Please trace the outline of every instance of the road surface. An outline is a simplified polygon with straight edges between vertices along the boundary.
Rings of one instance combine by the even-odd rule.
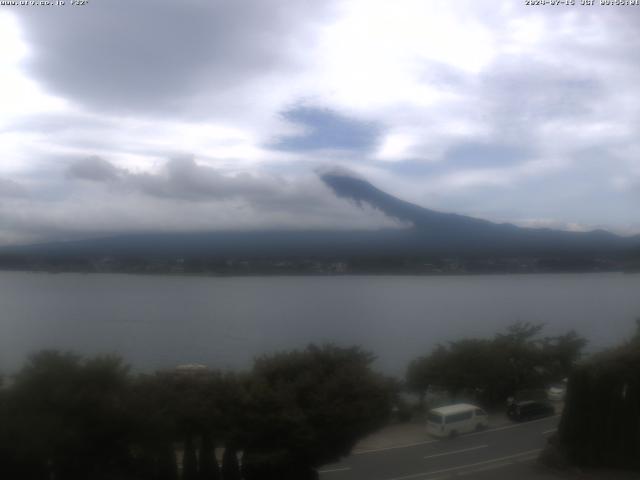
[[[534,421],[507,425],[450,439],[435,440],[425,435],[425,441],[408,446],[365,451],[352,455],[339,463],[320,468],[320,480],[438,480],[450,478],[491,479],[512,479],[525,480],[543,478],[553,478],[535,468],[535,460],[549,437],[556,430],[559,415]]]

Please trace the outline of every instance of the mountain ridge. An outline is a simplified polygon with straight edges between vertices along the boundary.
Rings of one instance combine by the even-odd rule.
[[[366,203],[392,217],[411,225],[407,228],[370,230],[274,230],[162,233],[155,232],[122,234],[92,239],[1,248],[0,254],[77,257],[141,256],[146,257],[178,256],[185,257],[285,257],[289,256],[328,257],[375,255],[390,256],[433,255],[479,255],[499,257],[533,256],[577,256],[619,255],[635,249],[640,250],[640,236],[622,237],[606,231],[572,232],[542,228],[526,228],[507,223],[494,223],[486,220],[453,213],[445,213],[422,207],[400,199],[381,190],[365,180],[346,173],[325,172],[318,175],[336,196],[361,204]]]
[[[463,222],[469,225],[475,225],[492,226],[505,229],[518,229],[540,231],[552,231],[565,232],[569,234],[602,234],[610,237],[625,238],[603,229],[597,229],[581,232],[573,232],[545,227],[521,227],[509,222],[498,223],[487,220],[461,214],[441,212],[417,205],[397,198],[377,188],[367,181],[357,177],[344,174],[329,172],[321,175],[322,180],[332,189],[337,196],[354,200],[358,203],[365,202],[392,217],[411,222],[417,228],[428,226],[428,219],[444,222],[453,221]]]

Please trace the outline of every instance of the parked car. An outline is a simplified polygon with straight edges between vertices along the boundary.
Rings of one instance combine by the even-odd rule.
[[[549,403],[545,401],[539,401],[529,400],[527,401],[520,401],[511,403],[507,409],[507,415],[511,420],[518,421],[525,421],[555,415],[555,408]]]
[[[474,405],[461,403],[432,409],[428,412],[427,421],[427,432],[431,435],[438,437],[454,437],[458,435],[474,431],[479,431],[488,427],[488,415],[484,410]]]
[[[566,380],[562,383],[554,384],[550,386],[547,390],[547,398],[552,401],[560,401],[564,400],[566,393]]]

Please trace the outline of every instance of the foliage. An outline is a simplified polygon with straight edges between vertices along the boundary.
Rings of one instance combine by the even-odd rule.
[[[255,363],[251,385],[250,417],[251,433],[246,445],[243,463],[245,477],[250,480],[271,475],[282,480],[293,479],[313,478],[312,468],[337,460],[342,456],[347,455],[360,437],[378,428],[387,419],[391,405],[391,393],[384,378],[372,372],[370,368],[373,356],[357,348],[320,347],[310,346],[305,350],[259,358]]]
[[[201,441],[200,454],[198,459],[199,465],[199,480],[220,480],[220,469],[215,456],[215,449],[214,451],[215,444],[210,433],[203,433]]]
[[[7,478],[31,480],[206,480],[237,480],[241,478],[237,452],[244,451],[245,480],[275,478],[279,480],[316,478],[316,466],[348,454],[357,439],[380,425],[390,410],[390,394],[386,380],[370,370],[372,356],[356,348],[346,349],[327,346],[274,355],[256,360],[254,369],[249,375],[227,374],[206,369],[163,371],[134,377],[120,359],[113,357],[82,358],[74,354],[46,351],[32,356],[9,385],[0,389],[0,463]],[[222,472],[215,457],[215,449],[226,445]]]
[[[118,358],[102,357],[84,361],[76,355],[47,351],[33,356],[15,378],[7,399],[6,411],[10,419],[8,428],[11,432],[16,451],[12,456],[13,467],[20,478],[46,478],[53,477],[63,479],[107,478],[128,469],[130,462],[127,439],[130,433],[130,419],[125,402],[128,385],[128,370]]]
[[[410,389],[423,395],[429,388],[435,386],[445,388],[455,395],[461,393],[473,396],[476,400],[489,405],[502,404],[507,397],[515,395],[519,390],[539,388],[553,381],[559,381],[568,375],[573,365],[580,357],[586,341],[572,331],[556,337],[540,337],[544,326],[518,322],[508,327],[506,332],[498,334],[492,339],[467,339],[451,342],[447,345],[438,345],[429,355],[413,360],[407,370],[406,381]]]
[[[597,355],[575,370],[569,379],[565,407],[558,432],[558,448],[565,452],[570,462],[580,466],[640,468],[640,320],[635,336],[628,342],[619,347]]]
[[[221,470],[223,480],[241,480],[240,466],[238,460],[237,456],[238,454],[236,449],[231,445],[227,445],[224,451]]]
[[[186,439],[184,443],[183,466],[183,480],[198,480],[198,462],[197,457],[196,448],[194,444],[192,435],[187,435]]]

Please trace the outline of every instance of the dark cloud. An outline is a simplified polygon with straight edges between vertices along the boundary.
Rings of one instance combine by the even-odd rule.
[[[276,195],[278,190],[277,182],[269,178],[263,178],[245,173],[234,175],[222,175],[216,169],[203,165],[198,165],[193,158],[182,158],[169,160],[163,170],[156,174],[129,174],[126,180],[129,185],[149,195],[162,198],[189,200],[196,201],[239,197],[251,199]]]
[[[179,1],[137,0],[109,0],[92,2],[89,8],[28,9],[20,17],[31,52],[27,65],[30,75],[41,82],[53,92],[87,105],[109,110],[180,111],[185,108],[185,100],[201,94],[211,97],[250,81],[257,75],[279,68],[287,68],[292,58],[286,46],[302,45],[314,24],[330,10],[332,2],[263,0],[258,2],[248,0],[218,1],[183,0]]]
[[[99,182],[112,182],[121,178],[123,171],[119,169],[109,162],[97,156],[94,156],[73,162],[67,169],[67,176],[71,178]]]
[[[374,122],[365,122],[348,117],[327,109],[304,107],[298,107],[281,113],[283,117],[288,121],[305,128],[305,132],[299,135],[288,136],[280,138],[273,147],[277,149],[291,151],[309,151],[325,149],[335,149],[352,150],[365,152],[369,151],[375,147],[382,132],[381,126]]]
[[[113,188],[118,188],[124,193],[137,193],[158,199],[197,202],[220,201],[235,199],[263,205],[279,203],[286,204],[292,197],[296,199],[290,203],[307,202],[311,199],[317,199],[318,191],[306,191],[295,183],[288,183],[280,177],[247,173],[223,174],[217,169],[197,162],[191,157],[185,157],[170,159],[154,173],[140,173],[118,168],[107,160],[95,156],[74,162],[66,169],[67,178],[86,180],[108,184]]]

